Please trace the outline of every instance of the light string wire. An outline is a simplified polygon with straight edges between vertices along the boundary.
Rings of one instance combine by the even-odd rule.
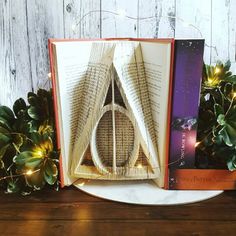
[[[93,10],[89,11],[83,15],[80,19],[73,24],[71,28],[74,33],[76,32],[76,30],[80,25],[85,18],[94,13],[109,13],[109,14],[117,16],[124,19],[125,18],[133,20],[141,21],[144,20],[150,20],[157,17],[161,19],[161,18],[168,19],[173,19],[178,20],[182,23],[184,27],[191,27],[196,30],[199,34],[202,39],[203,37],[203,35],[200,29],[195,25],[191,23],[187,22],[182,18],[177,16],[166,15],[155,16],[139,17],[135,17],[127,15],[125,10],[121,9],[120,9],[116,12],[108,10]],[[218,56],[218,52],[216,46],[214,46],[210,45],[205,42],[205,47],[207,47],[211,49],[214,49],[217,56]],[[170,26],[176,29],[173,25]]]
[[[93,13],[108,13],[113,15],[118,16],[121,18],[125,18],[133,20],[150,20],[158,17],[159,18],[173,19],[178,20],[183,23],[184,28],[185,27],[191,27],[195,29],[200,35],[201,39],[203,36],[201,30],[195,25],[191,23],[186,22],[185,20],[177,16],[172,16],[170,15],[166,16],[162,15],[158,16],[136,17],[134,17],[127,15],[125,11],[121,9],[116,12],[107,10],[93,10],[89,11],[86,13],[77,21],[71,27],[73,32],[75,32],[77,28],[81,24],[84,19]],[[10,178],[14,178],[22,176],[30,176],[39,171],[41,170],[39,169],[33,171],[29,170],[20,174],[11,175],[9,176],[5,176],[0,178],[0,181],[5,180]],[[217,54],[215,55],[219,55],[215,46],[211,46],[206,43],[205,42],[205,46],[209,48],[213,48]],[[171,165],[177,163],[182,160],[183,160],[183,158],[179,158],[179,159],[175,161],[168,164],[167,166]],[[49,79],[46,82],[51,81],[51,73],[49,73],[48,76]],[[142,164],[138,164],[137,168],[143,168]],[[155,167],[151,169],[159,169],[162,167]],[[78,179],[74,181],[76,182],[80,179]],[[195,144],[199,146],[199,143]],[[104,178],[104,175],[100,175],[103,176]],[[173,26],[174,25],[170,26],[173,27]],[[165,167],[167,167],[166,166],[162,166]]]

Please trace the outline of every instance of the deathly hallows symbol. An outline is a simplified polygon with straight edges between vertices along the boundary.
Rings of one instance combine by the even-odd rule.
[[[92,125],[92,130],[87,144],[77,164],[73,174],[78,177],[85,178],[114,179],[133,179],[156,178],[159,173],[157,152],[155,152],[155,144],[153,141],[145,122],[146,114],[141,114],[143,111],[135,112],[135,105],[132,101],[129,95],[130,91],[127,91],[127,76],[122,73],[121,64],[117,62],[115,53],[113,62],[110,65],[109,71],[106,78],[108,86],[104,91],[104,97],[103,104],[96,115],[96,119]],[[140,100],[149,98],[147,96],[143,97],[139,90],[138,95]],[[145,106],[151,105],[146,101],[140,101],[145,102]],[[140,89],[146,89],[143,85]]]

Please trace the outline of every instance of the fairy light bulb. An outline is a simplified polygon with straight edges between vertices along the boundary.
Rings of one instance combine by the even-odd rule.
[[[143,167],[142,164],[138,164],[137,167],[137,168],[141,169]]]
[[[199,146],[200,142],[196,142],[194,146],[195,146],[195,148]]]
[[[213,79],[212,78],[208,78],[208,84],[212,85],[211,84],[213,83]]]
[[[236,92],[233,93],[233,98],[236,98]]]
[[[215,74],[216,74],[220,73],[221,69],[218,67],[216,67],[215,70]]]
[[[80,183],[77,184],[81,187],[84,186],[85,182],[82,182]]]
[[[37,152],[36,150],[36,155],[39,156],[43,156],[43,151],[39,150]]]
[[[31,174],[32,176],[33,172],[32,170],[28,170],[26,173],[26,175],[30,176]]]
[[[123,9],[119,9],[118,8],[117,13],[119,16],[119,17],[123,19],[123,17],[124,19],[126,15],[126,11]]]

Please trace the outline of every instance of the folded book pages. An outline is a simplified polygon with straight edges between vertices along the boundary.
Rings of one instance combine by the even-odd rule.
[[[59,139],[62,155],[62,171],[64,175],[64,182],[66,186],[79,178],[114,180],[146,179],[155,179],[159,185],[163,185],[164,179],[164,163],[166,159],[166,150],[168,102],[171,56],[171,41],[161,43],[130,41],[123,40],[119,41],[96,41],[54,42],[52,51],[54,60],[54,90],[56,99]]]

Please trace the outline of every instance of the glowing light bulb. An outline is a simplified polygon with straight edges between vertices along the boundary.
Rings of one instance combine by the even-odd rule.
[[[236,98],[236,92],[233,93],[233,98]]]
[[[33,172],[32,170],[28,170],[26,173],[26,175],[30,176],[31,174],[32,176]]]
[[[43,156],[43,152],[41,150],[37,150],[39,151],[36,151],[36,155],[39,156]]]
[[[200,142],[196,142],[194,146],[196,147],[199,146]]]
[[[212,78],[208,78],[208,84],[212,85],[211,84],[213,83],[213,79]]]
[[[137,167],[138,168],[140,169],[143,168],[142,164],[138,164]]]
[[[218,67],[216,67],[215,70],[215,74],[216,74],[220,73],[221,69]]]
[[[123,9],[119,9],[117,12],[117,13],[121,18],[125,18],[126,15],[126,11]]]

